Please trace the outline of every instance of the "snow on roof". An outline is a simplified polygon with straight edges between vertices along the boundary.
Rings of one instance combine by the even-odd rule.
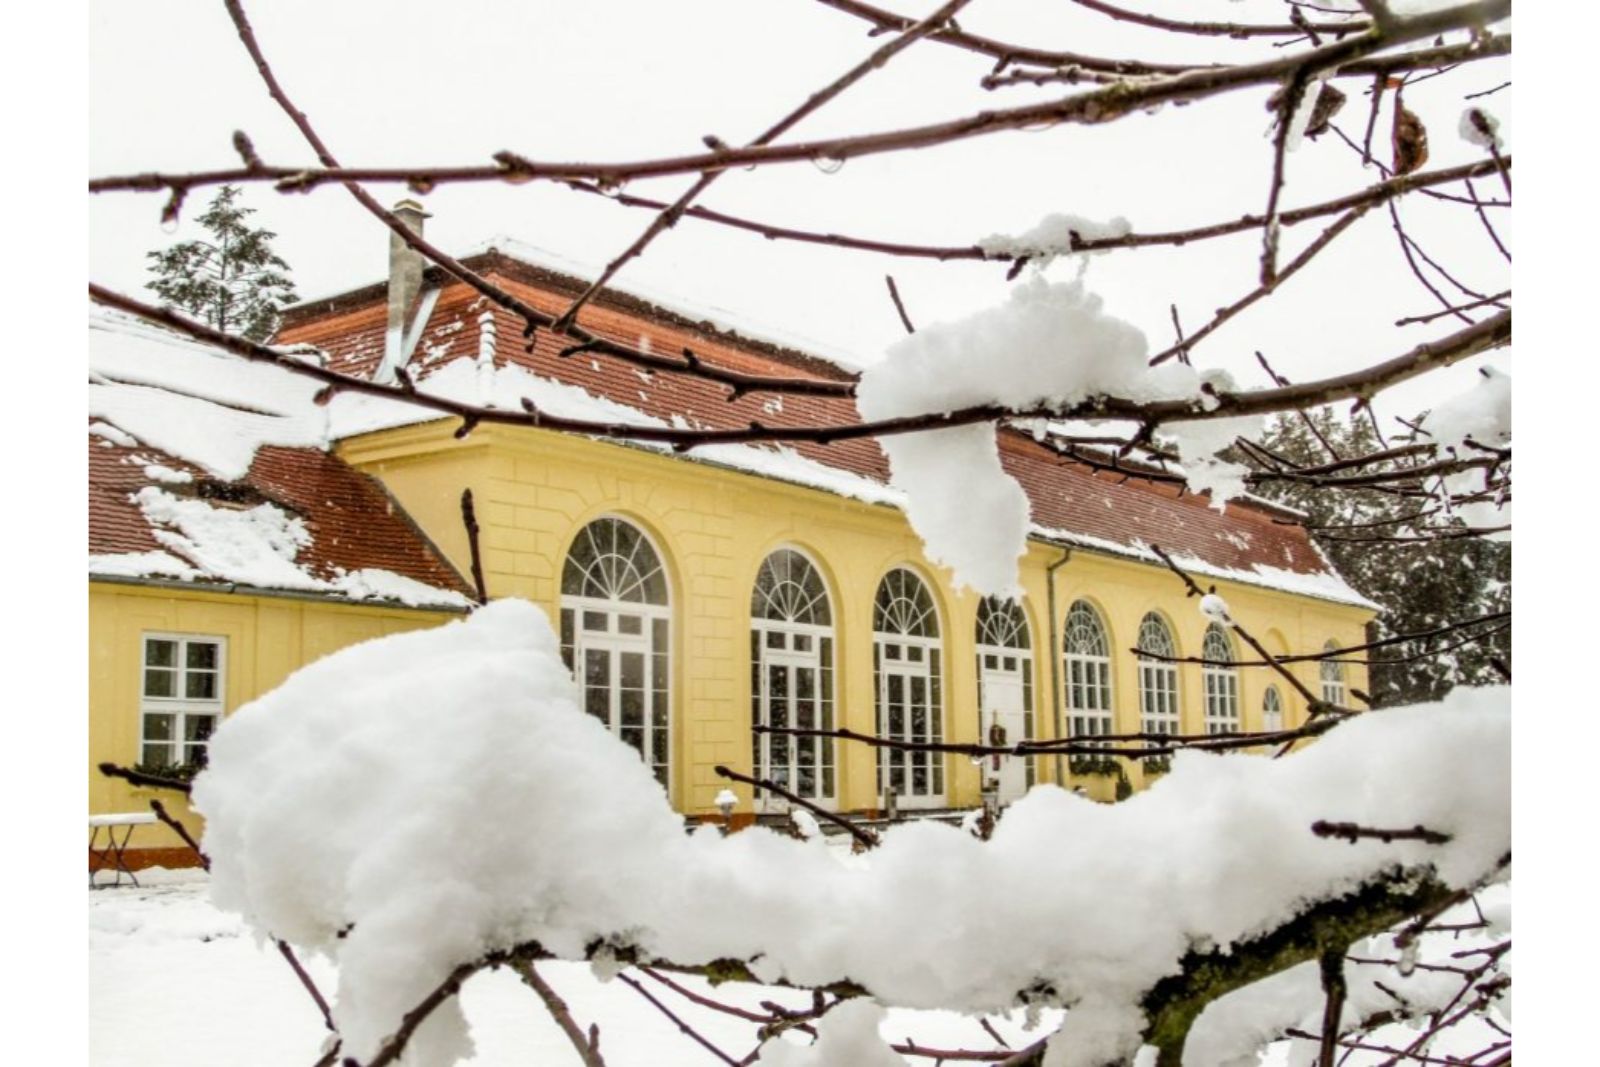
[[[1263,588],[1379,611],[1384,608],[1352,588],[1331,567],[1320,573],[1307,573],[1258,563],[1248,567],[1225,567],[1194,555],[1173,551],[1168,553],[1177,565],[1192,574]],[[1127,544],[1061,529],[1053,529],[1034,526],[1034,534],[1044,539],[1164,566],[1157,555],[1142,540]]]
[[[630,297],[692,322],[705,324],[732,341],[742,340],[788,349],[830,362],[847,371],[858,371],[872,361],[852,351],[784,328],[757,321],[733,311],[687,297],[658,286],[629,280],[606,287],[607,294]],[[507,235],[497,235],[470,247],[457,257],[462,260],[496,252],[530,266],[579,279],[591,279],[603,273],[603,265],[580,260]],[[350,290],[341,290],[299,300],[290,308],[301,309],[345,295]]]
[[[218,479],[233,480],[246,476],[257,450],[263,446],[320,447],[325,443],[326,415],[310,401],[319,387],[316,382],[271,365],[251,363],[117,311],[95,307],[90,312],[88,415],[153,448],[184,458]]]
[[[527,348],[519,319],[459,284],[446,282],[422,328],[409,368],[422,391],[520,412],[525,398],[552,415],[624,424],[720,428],[747,426],[752,421],[845,426],[861,418],[849,397],[753,393],[731,398],[725,387],[693,376],[649,372],[604,356],[561,357],[564,341],[542,329]],[[116,354],[91,361],[135,384],[96,386],[91,412],[143,441],[180,453],[214,473],[237,476],[255,449],[267,444],[318,445],[377,430],[440,419],[438,412],[398,400],[342,392],[321,408],[309,402],[317,387],[278,368],[252,365],[144,326],[115,331],[121,345],[138,344],[158,355],[135,368]],[[1143,561],[1153,558],[1143,546],[1151,542],[1204,564],[1202,573],[1356,606],[1374,607],[1336,576],[1302,528],[1271,521],[1271,510],[1236,502],[1220,513],[1205,506],[1205,498],[1064,462],[1022,434],[1001,434],[1001,464],[1027,491],[1032,537],[1100,547]],[[905,510],[905,495],[889,485],[887,459],[874,438],[831,443],[727,444],[695,448],[679,457]],[[705,360],[747,372],[794,376],[809,357],[793,338],[777,340],[787,351],[775,353],[745,330],[735,337],[695,327],[701,311],[632,293],[646,304],[600,300],[585,309],[583,320],[598,336],[663,353],[689,345]],[[284,340],[319,346],[333,369],[370,376],[381,363],[386,319],[381,285],[302,311],[283,331]],[[504,287],[544,310],[559,312],[583,283],[570,262],[518,243],[498,239],[485,245],[502,258],[484,265]],[[180,414],[205,397],[206,431]],[[664,445],[640,442],[630,446],[665,453]],[[158,385],[195,394],[184,398],[153,388]],[[813,364],[810,373],[828,376],[825,365]],[[222,368],[242,372],[236,382]]]
[[[269,365],[253,364],[114,312],[96,311],[90,315],[89,568],[90,577],[216,583],[322,595],[346,600],[453,609],[468,607],[464,582],[405,518],[393,513],[383,488],[326,451],[327,415],[311,401],[316,384]]]

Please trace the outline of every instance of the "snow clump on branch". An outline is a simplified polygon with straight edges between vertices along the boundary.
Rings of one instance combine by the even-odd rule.
[[[857,390],[857,408],[867,421],[939,413],[988,404],[1023,412],[1049,407],[1059,411],[1102,394],[1134,401],[1193,399],[1201,408],[1216,401],[1201,391],[1206,378],[1176,361],[1150,368],[1146,337],[1136,327],[1104,312],[1101,298],[1086,291],[1082,281],[1051,283],[1037,276],[1012,288],[1008,301],[959,320],[927,326],[892,346],[883,360],[864,371]],[[1029,522],[1029,503],[1020,485],[1004,470],[994,425],[976,423],[951,428],[881,436],[878,441],[889,458],[892,485],[906,493],[908,518],[932,561],[950,567],[956,584],[989,596],[1019,595],[1017,560],[1025,551]],[[1181,443],[1192,488],[1213,491],[1215,505],[1243,490],[1238,466],[1214,460],[1214,453],[1259,428],[1259,418],[1178,422],[1170,428]]]
[[[1492,367],[1480,367],[1480,378],[1471,388],[1451,398],[1430,411],[1420,425],[1445,454],[1442,458],[1482,458],[1487,454],[1472,444],[1491,449],[1505,449],[1511,446],[1512,396],[1511,377]],[[1460,502],[1485,489],[1485,471],[1467,470],[1443,476],[1440,482],[1441,499],[1452,514],[1470,527],[1489,528],[1509,525],[1512,521],[1510,500],[1498,497]],[[1509,540],[1509,529],[1488,535],[1493,540]]]
[[[1032,228],[1018,235],[992,234],[976,243],[986,256],[1027,258],[1033,267],[1041,271],[1059,256],[1077,254],[1086,257],[1102,253],[1095,250],[1080,251],[1081,242],[1112,240],[1127,236],[1131,231],[1130,220],[1119,216],[1104,223],[1073,214],[1053,213],[1046,216]]]
[[[560,957],[582,960],[592,943],[630,946],[643,956],[693,966],[720,959],[746,960],[760,979],[812,986],[851,979],[884,1004],[979,1013],[1010,1009],[1023,990],[1049,987],[1070,1013],[1049,1054],[1051,1067],[1091,1067],[1139,1046],[1142,997],[1201,943],[1223,952],[1292,920],[1301,910],[1408,867],[1460,888],[1482,879],[1509,848],[1509,690],[1458,690],[1442,703],[1356,717],[1281,761],[1181,751],[1160,783],[1123,803],[1105,806],[1044,784],[1011,806],[988,842],[931,821],[890,827],[878,848],[847,863],[832,850],[757,827],[726,837],[709,825],[690,835],[647,766],[583,707],[544,610],[508,599],[440,628],[379,638],[320,659],[226,719],[211,740],[209,766],[194,783],[216,904],[244,915],[257,930],[332,958],[339,970],[335,1015],[346,1054],[364,1062],[453,968],[532,941]],[[464,1018],[453,997],[416,1030],[406,1056],[411,1067],[447,1065],[472,1052]],[[1425,826],[1453,836],[1447,844],[1324,841],[1308,829],[1319,817],[1377,826]],[[604,805],[574,801],[603,787]]]

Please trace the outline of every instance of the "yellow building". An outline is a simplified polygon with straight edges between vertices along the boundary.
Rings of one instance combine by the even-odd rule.
[[[1037,779],[1110,799],[1121,776],[1137,787],[1161,768],[1153,761],[1062,759],[986,762],[753,730],[751,725],[848,730],[909,741],[1248,731],[1300,724],[1307,701],[1269,670],[1203,666],[1198,659],[1253,659],[1226,629],[1210,624],[1147,546],[1164,547],[1278,655],[1359,643],[1375,608],[1335,576],[1290,512],[1250,499],[1219,509],[1170,485],[1068,463],[1027,435],[1001,432],[1002,464],[1028,491],[1035,530],[1021,565],[1022,601],[997,603],[960,590],[922,555],[872,439],[671,449],[521,425],[462,425],[415,406],[343,395],[313,406],[314,388],[276,370],[249,386],[274,423],[238,430],[246,455],[199,457],[139,387],[115,380],[91,390],[91,495],[103,517],[91,529],[91,812],[140,811],[156,793],[93,773],[96,763],[184,763],[177,740],[152,740],[152,721],[175,737],[242,704],[321,654],[371,636],[441,622],[466,609],[473,555],[460,501],[471,490],[487,594],[527,598],[550,612],[587,706],[651,764],[676,807],[690,817],[713,813],[718,764],[774,781],[828,809],[876,813],[891,789],[901,810],[974,807],[989,780],[1010,800]],[[562,354],[571,342],[540,329],[529,343],[518,320],[461,283],[407,263],[402,245],[390,281],[296,307],[278,340],[315,346],[333,368],[392,381],[399,367],[424,390],[515,408],[527,397],[544,416],[696,427],[839,424],[857,421],[848,396],[731,390],[698,376],[643,368],[600,347]],[[605,291],[579,317],[589,332],[629,352],[681,354],[739,373],[848,384],[854,375],[836,364],[633,293]],[[466,261],[500,287],[543,310],[559,314],[586,283],[505,242]],[[114,371],[127,344],[163,345],[178,357],[140,381],[172,386],[197,354],[122,320],[105,320],[102,361]],[[278,582],[246,552],[217,550],[208,509],[249,514],[284,567]],[[1366,681],[1359,667],[1294,666],[1309,691],[1341,702]],[[783,806],[740,786],[738,811],[744,818]],[[202,705],[151,695],[151,685],[204,693]],[[156,826],[134,848],[173,848]]]

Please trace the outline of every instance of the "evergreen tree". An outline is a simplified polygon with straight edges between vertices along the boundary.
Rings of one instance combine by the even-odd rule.
[[[238,204],[239,187],[224,185],[198,221],[210,233],[210,239],[181,242],[163,250],[146,253],[155,279],[146,286],[160,296],[166,306],[187,312],[216,329],[259,341],[267,339],[277,327],[281,309],[295,297],[288,264],[269,247],[275,232],[248,227],[246,220],[255,210]]]
[[[1369,629],[1371,639],[1429,630],[1511,607],[1511,545],[1479,538],[1386,541],[1382,537],[1415,537],[1419,527],[1443,525],[1436,514],[1414,524],[1411,518],[1435,506],[1431,499],[1362,487],[1331,489],[1292,482],[1268,481],[1257,492],[1305,512],[1316,540],[1351,586],[1386,609]],[[1510,629],[1437,655],[1410,656],[1455,644],[1485,626],[1371,652],[1370,681],[1374,706],[1391,706],[1439,699],[1454,686],[1496,684],[1505,681],[1490,660],[1510,663]],[[1343,459],[1373,453],[1383,449],[1368,419],[1344,420],[1330,408],[1309,412],[1310,425],[1295,412],[1274,417],[1262,441],[1269,449],[1299,464],[1329,463],[1329,445]],[[1364,470],[1403,469],[1408,460]]]

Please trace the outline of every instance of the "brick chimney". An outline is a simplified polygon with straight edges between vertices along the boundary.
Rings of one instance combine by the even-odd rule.
[[[417,308],[425,264],[424,258],[407,244],[398,234],[391,233],[387,325],[389,335],[397,339],[404,337],[411,324]],[[407,198],[396,203],[391,210],[410,230],[420,236],[423,232],[424,220],[430,216],[417,201]]]

